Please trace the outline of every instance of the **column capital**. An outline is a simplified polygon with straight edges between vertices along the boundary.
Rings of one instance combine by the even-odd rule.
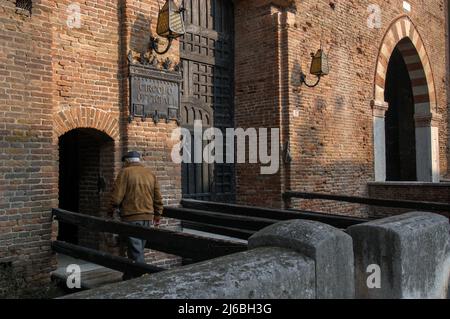
[[[416,128],[431,127],[438,127],[440,122],[442,118],[442,116],[436,113],[430,112],[432,113],[422,114],[417,114],[413,117],[415,117],[415,122]]]
[[[389,106],[389,105],[387,102],[383,101],[372,100],[371,103],[371,107],[373,112],[373,116],[376,117],[380,118],[384,118]]]

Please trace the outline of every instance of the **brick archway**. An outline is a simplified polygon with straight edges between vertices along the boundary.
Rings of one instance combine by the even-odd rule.
[[[65,201],[64,205],[77,203],[79,211],[94,216],[105,217],[108,209],[113,182],[120,166],[121,150],[120,145],[119,120],[113,117],[110,113],[91,107],[75,107],[66,109],[53,116],[54,132],[54,141],[57,155],[59,171],[58,178],[58,194],[60,208],[62,203],[61,199],[70,197],[74,202]],[[88,247],[110,251],[115,248],[109,246],[113,241],[110,236],[106,234],[99,235],[87,233],[83,228],[71,230],[60,228],[58,234],[69,238],[73,236],[84,245]],[[65,180],[66,185],[73,184],[69,177],[60,175],[62,171],[76,171],[79,176],[78,185],[73,187],[78,188],[78,195],[73,194],[71,189],[62,187]],[[68,163],[74,163],[78,164],[69,169],[61,169],[62,164],[70,167]],[[70,147],[76,141],[77,148],[70,153]],[[72,133],[78,133],[75,139]],[[71,196],[66,196],[66,190]]]
[[[67,109],[58,113],[54,116],[54,129],[58,137],[74,129],[81,128],[92,128],[103,132],[116,141],[119,139],[119,124],[118,120],[113,118],[109,113],[95,108],[85,107],[76,107]]]
[[[417,171],[418,182],[439,182],[440,177],[439,168],[438,120],[435,85],[431,67],[424,43],[416,27],[408,16],[401,16],[392,22],[385,34],[381,43],[376,63],[374,83],[374,98],[371,104],[374,118],[374,146],[375,168],[375,180],[379,182],[386,182],[386,155],[385,116],[389,106],[385,99],[385,89],[389,63],[395,48],[399,50],[405,62],[409,75],[413,92],[416,141]]]

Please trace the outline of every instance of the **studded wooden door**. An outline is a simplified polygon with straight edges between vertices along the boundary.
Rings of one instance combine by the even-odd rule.
[[[234,17],[232,0],[185,0],[186,12],[185,11],[186,33],[180,43],[180,53],[182,61],[183,78],[181,104],[182,126],[190,129],[193,135],[194,120],[201,120],[204,129],[213,126],[225,132],[225,128],[230,128],[234,126],[233,121],[234,116],[233,111],[234,90],[233,86],[234,64],[233,57],[234,53]],[[183,197],[197,199],[230,202],[234,201],[234,165],[228,164],[215,164],[211,165],[204,164],[183,164],[182,173]]]

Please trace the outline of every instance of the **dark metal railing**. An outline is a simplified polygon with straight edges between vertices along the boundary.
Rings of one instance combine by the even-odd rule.
[[[53,209],[52,211],[54,218],[61,222],[81,227],[98,232],[104,232],[122,235],[122,236],[139,238],[147,240],[147,248],[186,258],[191,262],[197,262],[247,250],[247,245],[243,243],[219,239],[202,237],[190,234],[158,228],[148,228],[73,212],[66,211],[61,209]],[[56,241],[52,244],[55,251],[96,263],[109,268],[122,271],[130,265],[128,259],[111,255],[106,253],[71,244]],[[136,272],[147,273],[157,272],[163,270],[162,268],[149,267],[135,263],[133,263],[133,268]]]
[[[298,211],[266,208],[232,204],[183,199],[180,207],[165,207],[163,216],[181,221],[183,226],[192,229],[245,240],[261,229],[281,221],[299,219],[317,221],[339,228],[345,229],[351,226],[367,222],[368,219],[306,211]],[[217,239],[164,229],[156,228],[148,228],[59,209],[53,209],[53,215],[59,221],[88,229],[97,232],[104,232],[122,235],[122,236],[139,238],[147,240],[147,248],[182,257],[185,261],[196,262],[210,259],[246,250],[248,244],[229,240]],[[55,251],[96,263],[112,269],[123,271],[128,268],[137,273],[154,273],[165,269],[143,264],[134,263],[125,258],[67,243],[57,241],[52,244]],[[330,195],[290,192],[285,194],[285,198],[320,199],[347,201],[354,203],[409,208],[413,202],[415,209],[423,208],[448,209],[450,205],[431,203],[417,206],[415,202],[382,200]]]
[[[445,203],[433,202],[402,200],[398,200],[382,199],[348,196],[324,194],[300,192],[287,192],[283,195],[285,200],[289,200],[294,198],[312,200],[326,200],[366,205],[382,207],[393,208],[410,209],[424,211],[444,213],[448,216],[450,209],[450,204]]]
[[[74,258],[85,260],[112,269],[122,272],[126,271],[135,275],[141,275],[147,273],[155,273],[166,270],[166,269],[143,263],[136,263],[129,259],[104,252],[68,243],[60,241],[51,242],[53,251],[70,256]]]
[[[306,211],[294,211],[278,209],[274,209],[234,204],[210,202],[183,199],[181,203],[183,207],[177,216],[181,216],[185,220],[190,218],[190,211],[203,217],[189,220],[200,223],[206,223],[207,217],[216,217],[209,222],[214,223],[219,222],[218,217],[222,217],[225,221],[221,223],[221,226],[231,227],[238,229],[255,232],[269,225],[282,221],[298,219],[318,221],[339,228],[347,228],[353,225],[359,224],[369,221],[366,219]],[[173,212],[169,207],[168,212]]]

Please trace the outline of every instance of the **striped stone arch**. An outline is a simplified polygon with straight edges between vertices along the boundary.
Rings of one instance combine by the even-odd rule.
[[[103,132],[116,141],[119,139],[119,124],[118,120],[114,118],[107,112],[95,108],[87,107],[75,107],[73,108],[69,108],[56,114],[54,117],[54,129],[57,137],[61,136],[74,129],[81,128],[92,128]]]
[[[375,180],[381,182],[386,181],[385,115],[389,105],[385,101],[385,87],[388,70],[389,62],[395,48],[399,50],[407,66],[413,92],[415,113],[416,153],[418,182],[440,182],[439,166],[438,120],[435,85],[429,58],[423,41],[416,27],[408,16],[402,16],[393,21],[382,40],[377,58],[374,85],[374,99],[371,104],[373,110],[374,124]]]
[[[417,110],[432,112],[436,111],[436,98],[434,80],[428,56],[422,39],[416,28],[408,16],[402,16],[393,22],[384,37],[379,52],[376,70],[374,101],[384,101],[384,94],[387,71],[390,58],[396,46],[397,46],[403,57],[407,66],[412,83],[413,93]]]

